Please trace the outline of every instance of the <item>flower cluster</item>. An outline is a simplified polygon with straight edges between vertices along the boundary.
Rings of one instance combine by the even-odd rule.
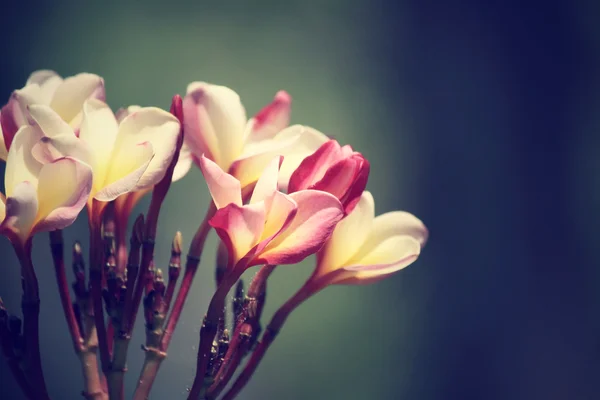
[[[33,72],[23,88],[15,91],[0,112],[0,157],[6,161],[5,193],[0,204],[0,232],[9,238],[21,262],[25,299],[38,303],[37,281],[31,259],[31,238],[38,232],[49,232],[63,307],[75,348],[81,358],[85,384],[84,395],[96,399],[122,399],[127,350],[138,309],[143,299],[147,331],[146,358],[134,399],[147,397],[184,305],[209,231],[213,228],[221,240],[217,286],[201,328],[196,377],[188,398],[218,398],[246,354],[251,353],[250,361],[222,399],[232,398],[241,390],[291,311],[307,298],[332,284],[363,284],[378,281],[416,261],[427,239],[427,230],[421,221],[407,212],[396,211],[375,216],[373,195],[365,190],[371,167],[365,156],[310,127],[290,124],[291,98],[284,90],[254,116],[249,118],[237,93],[227,87],[201,82],[191,82],[184,97],[174,96],[170,113],[155,107],[129,106],[114,113],[107,104],[103,78],[85,73],[63,79],[51,70]],[[200,167],[213,200],[191,243],[182,282],[176,291],[181,251],[181,234],[177,234],[172,247],[168,286],[163,283],[162,271],[154,267],[154,245],[159,209],[171,183],[184,177],[193,164]],[[278,310],[261,337],[260,318],[267,280],[276,265],[296,264],[316,253],[315,271],[295,295]],[[60,230],[72,224],[85,207],[90,227],[89,287],[85,282],[80,244],[75,244],[74,253],[76,301],[72,303],[64,271]],[[29,398],[48,398],[40,363],[37,331],[24,333],[27,362],[22,364],[6,339],[3,349],[23,390]],[[152,191],[152,199],[147,214],[137,218],[128,247],[126,227],[132,211],[140,198]],[[226,297],[236,284],[233,326],[226,330]],[[244,298],[241,277],[246,269],[261,265]],[[0,336],[13,334],[4,327],[7,314],[1,306]],[[37,311],[27,313],[24,305],[23,318],[37,321]],[[97,347],[103,371],[94,371],[96,353]]]

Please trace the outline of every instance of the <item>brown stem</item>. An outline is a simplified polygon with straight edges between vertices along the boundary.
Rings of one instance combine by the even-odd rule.
[[[219,320],[222,316],[225,304],[225,300],[228,293],[241,276],[245,269],[243,265],[237,265],[223,280],[215,292],[212,298],[200,332],[200,341],[198,350],[196,374],[187,400],[196,400],[206,388],[205,378],[207,373],[211,347],[217,331]]]
[[[230,380],[246,352],[253,342],[252,337],[259,334],[259,330],[260,318],[264,304],[264,296],[267,280],[276,267],[273,265],[263,265],[259,270],[252,280],[248,290],[247,296],[240,316],[236,323],[234,333],[227,352],[221,365],[215,377],[215,383],[207,390],[207,399],[215,399],[226,386]],[[248,335],[249,331],[252,335]]]
[[[78,353],[83,350],[83,340],[72,304],[69,285],[67,280],[64,262],[64,245],[63,241],[62,230],[50,231],[50,246],[55,269],[55,274],[62,306],[75,351]]]
[[[31,240],[29,240],[23,245],[18,244],[14,246],[16,253],[21,265],[21,272],[23,283],[22,310],[23,314],[23,332],[25,344],[26,358],[24,369],[26,377],[31,381],[31,386],[36,394],[36,399],[49,399],[42,368],[39,341],[39,317],[40,305],[38,281],[33,266],[31,256]]]
[[[253,352],[250,359],[228,392],[227,391],[221,400],[229,400],[234,399],[245,386],[252,376],[276,336],[289,315],[294,310],[305,300],[313,294],[322,289],[323,286],[318,286],[310,280],[276,312],[267,327],[261,339],[256,348]]]
[[[102,258],[103,260],[103,244],[101,232],[103,216],[106,204],[93,199],[90,212],[90,223],[90,289],[98,345],[102,369],[105,375],[110,371],[111,358],[108,343],[104,314],[102,293],[103,277]]]

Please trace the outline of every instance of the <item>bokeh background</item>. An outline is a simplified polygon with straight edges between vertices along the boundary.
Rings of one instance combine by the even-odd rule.
[[[434,2],[410,0],[228,1],[59,1],[3,2],[0,23],[2,42],[0,96],[3,102],[35,69],[48,68],[68,76],[85,70],[105,77],[109,103],[115,108],[131,104],[168,106],[173,93],[183,93],[187,84],[197,79],[227,85],[239,92],[251,116],[283,88],[293,94],[293,122],[311,125],[353,146],[371,159],[372,175],[368,188],[375,196],[378,213],[398,209],[412,211],[430,227],[431,239],[418,262],[390,279],[372,286],[329,288],[295,311],[240,399],[598,399],[600,395],[600,275],[597,249],[600,202],[600,8],[597,2]],[[49,389],[55,399],[79,399],[80,375],[60,309],[45,234],[33,243],[42,299],[43,357]],[[213,289],[215,235],[211,235],[202,266],[151,399],[183,399],[193,378],[199,326]],[[176,229],[190,239],[210,199],[199,171],[195,170],[174,186],[161,215],[156,258],[158,265],[167,264],[169,243]],[[267,318],[302,282],[312,269],[312,258],[298,266],[279,267],[269,284]],[[17,262],[6,239],[1,241],[0,294],[11,309],[18,313],[20,292]],[[126,392],[132,392],[142,360],[143,321],[140,317],[131,349]],[[20,399],[5,363],[0,362],[0,399]],[[87,236],[84,216],[64,234],[69,242]]]

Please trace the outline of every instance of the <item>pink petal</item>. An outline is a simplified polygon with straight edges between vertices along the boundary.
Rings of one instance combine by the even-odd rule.
[[[291,97],[286,91],[279,91],[275,96],[274,100],[255,115],[253,119],[252,133],[252,140],[259,140],[270,139],[273,137],[280,131],[288,126],[290,121],[291,107]]]
[[[259,241],[262,234],[265,222],[265,209],[262,203],[244,206],[240,206],[234,203],[229,203],[226,207],[218,209],[216,213],[209,223],[215,230],[227,248],[229,253],[229,268],[233,267],[238,261],[245,257],[251,256],[249,253]]]
[[[288,227],[274,238],[260,255],[255,260],[255,264],[262,263],[275,265],[296,263],[319,250],[330,235],[338,222],[343,216],[343,211],[339,200],[329,193],[309,190],[293,193],[290,197],[298,204],[298,210],[296,216]]]
[[[13,139],[16,133],[21,126],[29,123],[25,114],[25,110],[18,100],[18,94],[14,91],[7,104],[2,109],[0,115],[0,121],[4,142],[7,149],[9,151]]]
[[[323,178],[328,168],[335,162],[341,159],[341,149],[339,143],[334,140],[329,140],[322,145],[312,154],[303,159],[291,176],[289,181],[288,192],[291,193],[308,188]]]
[[[200,163],[200,167],[203,174],[212,197],[215,204],[218,209],[223,208],[230,204],[234,204],[238,206],[242,206],[241,191],[240,183],[237,179],[223,171],[216,163],[203,155],[201,156]]]
[[[360,165],[356,176],[354,177],[352,185],[348,189],[344,197],[340,199],[344,206],[346,215],[352,212],[358,203],[366,187],[370,172],[370,163],[363,156],[356,152],[357,156],[352,157],[360,157]]]

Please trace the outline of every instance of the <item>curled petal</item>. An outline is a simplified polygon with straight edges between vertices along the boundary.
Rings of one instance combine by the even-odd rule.
[[[24,242],[29,236],[37,215],[38,205],[37,195],[35,186],[29,182],[25,181],[16,185],[11,195],[7,197],[5,211],[6,215],[2,225],[2,230],[6,229],[13,232]]]
[[[111,201],[123,194],[135,190],[138,182],[148,167],[154,155],[154,150],[151,143],[145,142],[129,149],[128,157],[120,157],[112,161],[104,182],[96,193],[92,192],[93,197],[100,201]]]
[[[200,82],[195,82],[189,85],[183,104],[184,110],[184,129],[187,142],[193,153],[197,156],[204,154],[215,161],[222,169],[227,170],[233,161],[238,158],[242,151],[245,128],[247,120],[245,110],[237,93],[227,87]]]
[[[253,264],[263,263],[272,265],[297,263],[319,250],[331,234],[336,225],[343,215],[343,211],[339,200],[329,193],[310,190],[305,190],[289,195],[298,204],[298,210],[291,224],[271,241],[256,259]]]
[[[92,171],[89,166],[74,158],[66,157],[44,165],[40,171],[37,191],[39,206],[36,224],[34,228],[36,232],[61,229],[72,224],[87,201],[92,187]]]
[[[370,192],[365,191],[362,195],[357,205],[353,211],[338,223],[332,235],[318,255],[318,265],[315,273],[319,275],[323,275],[344,266],[358,251],[366,241],[371,230],[374,218],[374,199]]]
[[[217,164],[203,155],[200,159],[200,167],[205,179],[213,200],[217,208],[220,209],[225,207],[230,204],[234,204],[238,206],[242,206],[241,190],[240,183],[237,179],[223,171]]]
[[[139,190],[151,187],[163,178],[174,155],[176,144],[180,131],[179,121],[171,114],[163,110],[153,107],[144,107],[132,113],[123,119],[120,125],[111,160],[111,164],[120,163],[122,159],[128,158],[130,149],[139,143],[146,142],[151,143],[154,150],[154,157],[137,184],[135,190]]]
[[[86,143],[72,134],[58,135],[54,137],[48,137],[44,136],[32,147],[32,155],[39,163],[44,164],[49,163],[64,157],[73,157],[87,164],[90,164],[92,160],[90,150]]]
[[[46,105],[30,105],[28,109],[31,117],[40,128],[45,136],[52,137],[60,135],[69,134],[74,135],[74,131],[56,112]]]
[[[5,189],[7,197],[11,197],[16,186],[25,181],[29,182],[34,188],[37,187],[37,178],[42,165],[36,160],[32,154],[32,149],[37,142],[41,139],[42,134],[38,127],[30,126],[23,126],[16,134],[7,156],[5,175]]]
[[[363,254],[367,252],[369,247],[373,247],[379,242],[388,237],[395,236],[411,236],[424,247],[428,237],[428,231],[423,222],[412,214],[404,211],[393,211],[377,216],[373,221],[372,231],[367,242],[361,250]]]
[[[265,201],[267,211],[269,209],[272,197],[277,190],[279,169],[284,158],[280,156],[274,158],[266,167],[256,184],[250,200],[250,204],[256,203],[261,201]]]
[[[265,210],[264,205],[260,203],[246,206],[241,206],[231,203],[225,207],[220,209],[219,208],[209,223],[215,230],[227,248],[229,253],[229,263],[230,267],[234,265],[243,258],[249,256],[249,253],[260,240],[265,222]]]
[[[364,258],[356,261],[358,265],[354,265],[343,268],[345,273],[338,275],[336,280],[331,283],[340,284],[369,284],[381,280],[413,263],[419,256],[421,249],[421,245],[417,240],[410,236],[393,236],[383,241],[376,247]]]
[[[348,214],[353,211],[360,199],[362,194],[366,187],[369,178],[370,170],[370,163],[361,155],[359,155],[360,159],[361,159],[359,169],[357,174],[354,178],[352,185],[348,189],[345,194],[340,200],[344,205],[345,209],[345,213]]]
[[[104,101],[105,97],[105,91],[103,79],[97,75],[86,73],[81,73],[74,76],[66,78],[56,89],[50,105],[60,116],[62,119],[74,127],[79,125],[84,102],[89,99],[96,99]]]
[[[290,193],[309,188],[316,182],[322,179],[330,166],[334,163],[342,158],[341,148],[338,142],[334,140],[329,140],[321,146],[312,154],[303,159],[302,161],[292,174],[290,178],[288,190]]]
[[[256,141],[273,138],[276,134],[288,126],[290,121],[291,107],[291,96],[283,90],[276,93],[274,100],[255,115],[251,122],[252,126],[251,132],[252,140]]]
[[[30,104],[34,104],[38,101],[40,88],[36,85],[29,85],[22,89],[14,91],[11,95],[8,102],[2,109],[0,116],[0,124],[2,128],[3,139],[7,149],[10,149],[13,139],[20,127],[28,124],[29,122],[27,108]]]

